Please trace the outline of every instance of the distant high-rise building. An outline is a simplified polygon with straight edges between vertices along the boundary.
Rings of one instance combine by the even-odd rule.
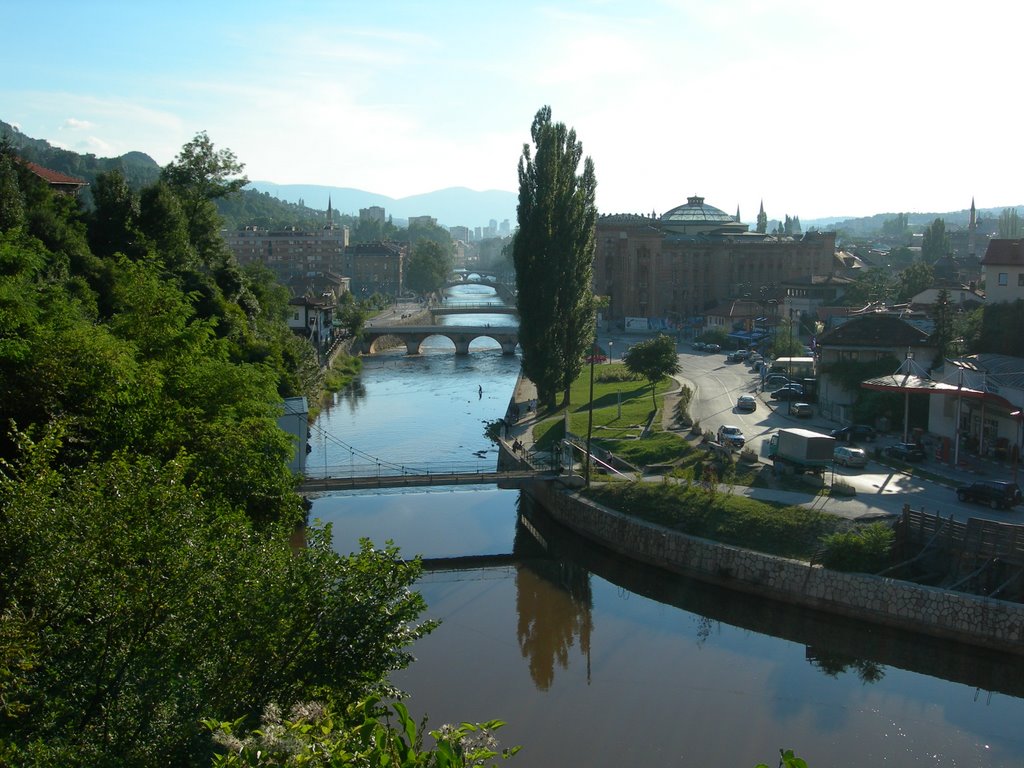
[[[413,216],[408,218],[408,226],[410,229],[416,226],[425,226],[437,227],[437,221],[435,217],[425,216]]]
[[[482,239],[482,227],[478,226],[474,228],[474,235],[475,235],[474,239],[478,241]]]
[[[449,228],[449,232],[453,240],[468,242],[470,241],[470,231],[468,227],[464,226],[453,226]]]
[[[506,219],[502,221],[499,230],[499,234],[503,237],[507,236],[511,234],[511,229],[510,220]]]
[[[386,213],[384,208],[380,206],[369,206],[371,207],[359,209],[359,215],[360,221],[376,221],[385,222],[386,218]]]

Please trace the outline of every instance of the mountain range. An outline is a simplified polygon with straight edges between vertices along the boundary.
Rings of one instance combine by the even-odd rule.
[[[296,203],[302,201],[306,207],[326,211],[329,200],[333,209],[339,213],[358,215],[359,209],[374,206],[384,207],[387,216],[403,220],[413,216],[431,216],[444,226],[486,226],[491,220],[515,222],[518,199],[517,193],[497,190],[476,191],[463,187],[454,187],[408,197],[396,198],[352,188],[297,184],[284,185],[266,181],[251,181],[248,187],[286,201]]]
[[[401,198],[396,198],[353,188],[303,184],[279,184],[268,181],[252,181],[246,189],[310,209],[325,211],[329,202],[335,212],[357,216],[361,208],[380,205],[399,227],[412,216],[432,216],[443,226],[485,227],[492,219],[499,224],[507,219],[514,228],[518,198],[515,192],[496,190],[477,191],[462,187],[454,187]],[[61,172],[80,177],[93,184],[100,173],[120,169],[134,188],[143,187],[159,179],[160,167],[149,155],[136,150],[115,158],[98,158],[93,155],[83,155],[54,146],[45,140],[28,137],[15,127],[0,120],[0,139],[8,140],[24,158]],[[851,236],[868,236],[879,231],[885,220],[894,218],[900,211],[861,217],[831,217],[802,221],[802,230],[840,228]],[[908,225],[919,227],[927,226],[937,218],[942,218],[950,228],[967,227],[969,209],[951,212],[907,213]],[[1005,208],[1014,208],[1024,215],[1024,206],[1004,206],[977,210],[979,219],[997,219]],[[83,195],[83,203],[92,206],[91,194],[87,188]],[[773,219],[768,225],[773,229],[776,223]],[[286,211],[281,216],[295,215]]]

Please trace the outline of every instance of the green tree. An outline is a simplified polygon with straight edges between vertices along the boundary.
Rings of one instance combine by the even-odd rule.
[[[907,300],[930,287],[934,279],[934,271],[931,265],[927,263],[922,259],[914,262],[900,273],[897,280],[897,297],[902,300]]]
[[[11,161],[11,156],[0,147],[0,233],[25,224],[24,206],[16,172]]]
[[[847,288],[843,298],[844,303],[849,306],[863,306],[871,303],[888,301],[896,294],[896,283],[889,269],[878,267],[872,267],[858,275],[853,284]]]
[[[577,141],[575,131],[551,120],[551,109],[547,105],[537,112],[530,130],[535,150],[525,143],[518,167],[519,184],[518,229],[513,245],[524,373],[536,384],[540,401],[553,408],[558,391],[563,391],[563,404],[569,405],[571,384],[582,369],[584,353],[592,340],[595,319],[591,286],[597,212],[595,201],[596,183],[593,162],[588,156],[584,161],[581,143]],[[577,172],[582,161],[582,173]]]
[[[242,173],[244,166],[230,149],[216,150],[206,132],[202,131],[183,147],[173,162],[169,163],[162,171],[161,178],[179,197],[188,223],[190,240],[201,254],[209,252],[219,240],[220,219],[213,201],[236,193],[249,182]]]
[[[943,219],[937,217],[933,222],[924,232],[922,244],[922,259],[929,265],[949,254],[951,249],[949,237],[945,229],[945,223]]]
[[[937,349],[934,365],[941,365],[942,361],[949,355],[955,338],[954,319],[954,311],[950,299],[950,295],[948,289],[942,288],[937,295],[935,304],[932,310],[932,317],[934,325],[932,335],[932,343]]]
[[[675,342],[671,337],[665,334],[660,335],[634,345],[623,355],[623,363],[632,374],[644,377],[651,384],[652,406],[655,410],[657,406],[655,394],[657,384],[665,377],[679,372],[680,368]]]
[[[1003,210],[999,217],[998,226],[998,237],[1001,239],[1016,239],[1024,236],[1024,226],[1016,208],[1009,208]]]
[[[405,281],[406,287],[422,295],[441,290],[444,286],[451,272],[453,264],[452,258],[445,248],[433,240],[421,239],[415,245],[406,268]]]
[[[109,257],[119,252],[137,259],[147,251],[139,229],[140,205],[137,195],[130,189],[124,176],[119,170],[98,175],[93,193],[95,208],[89,220],[89,242],[93,253],[101,257]]]
[[[907,237],[909,230],[909,225],[907,213],[898,213],[894,219],[887,219],[882,223],[881,232],[883,236],[902,240]]]
[[[290,543],[291,526],[259,534],[243,514],[205,499],[182,462],[160,463],[122,456],[59,475],[47,467],[57,434],[34,444],[23,434],[26,450],[20,463],[7,467],[0,488],[0,552],[4,566],[0,580],[0,702],[0,753],[12,764],[129,766],[199,765],[209,761],[209,746],[196,719],[203,714],[223,721],[277,702],[285,707],[324,694],[343,707],[383,688],[383,676],[410,663],[409,646],[433,626],[418,623],[423,598],[409,590],[420,571],[417,562],[404,563],[393,548],[376,549],[365,542],[359,554],[343,558],[332,551],[329,531],[311,531],[305,547],[297,551]]]

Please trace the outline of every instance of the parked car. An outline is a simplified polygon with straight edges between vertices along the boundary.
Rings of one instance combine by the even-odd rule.
[[[1021,503],[1021,490],[1015,482],[988,480],[980,480],[958,487],[956,493],[960,502],[971,501],[989,505],[993,509],[1008,509]]]
[[[866,441],[870,442],[875,440],[877,435],[875,429],[869,425],[855,424],[835,429],[830,432],[831,436],[838,441],[846,442],[850,443]]]
[[[865,467],[868,461],[868,457],[864,449],[851,446],[842,445],[838,445],[834,448],[833,457],[835,463],[848,467]]]
[[[914,443],[898,443],[885,449],[885,454],[891,458],[907,462],[917,462],[925,460],[926,456],[922,448]]]
[[[745,438],[739,427],[731,425],[724,425],[718,428],[717,436],[719,444],[727,445],[735,449],[743,448],[745,444]]]
[[[788,384],[770,393],[770,397],[774,400],[787,401],[791,400],[798,401],[802,399],[804,394],[803,387],[797,384]]]
[[[694,341],[692,344],[692,348],[695,350],[702,351],[706,349],[706,343],[699,341]]]
[[[715,343],[709,343],[705,345],[705,350],[711,352],[717,352],[721,351],[720,345]]]
[[[773,390],[789,384],[796,383],[783,374],[769,374],[764,381],[764,388],[768,390]]]
[[[730,352],[727,357],[727,360],[731,362],[741,362],[745,360],[747,356],[747,352],[744,350],[735,350],[737,351]]]
[[[813,410],[810,404],[803,402],[794,402],[791,406],[791,411],[792,415],[803,418],[805,418],[813,416]]]
[[[745,412],[755,411],[757,407],[757,400],[753,395],[747,394],[743,394],[738,397],[736,407],[738,411],[747,411]]]

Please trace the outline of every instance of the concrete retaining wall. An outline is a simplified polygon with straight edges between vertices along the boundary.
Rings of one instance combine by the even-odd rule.
[[[625,515],[558,488],[556,484],[536,482],[526,489],[558,523],[626,557],[705,581],[738,590],[841,615],[1003,651],[1024,654],[1024,605],[928,587],[888,578],[831,571],[820,566],[750,551],[690,536]]]

